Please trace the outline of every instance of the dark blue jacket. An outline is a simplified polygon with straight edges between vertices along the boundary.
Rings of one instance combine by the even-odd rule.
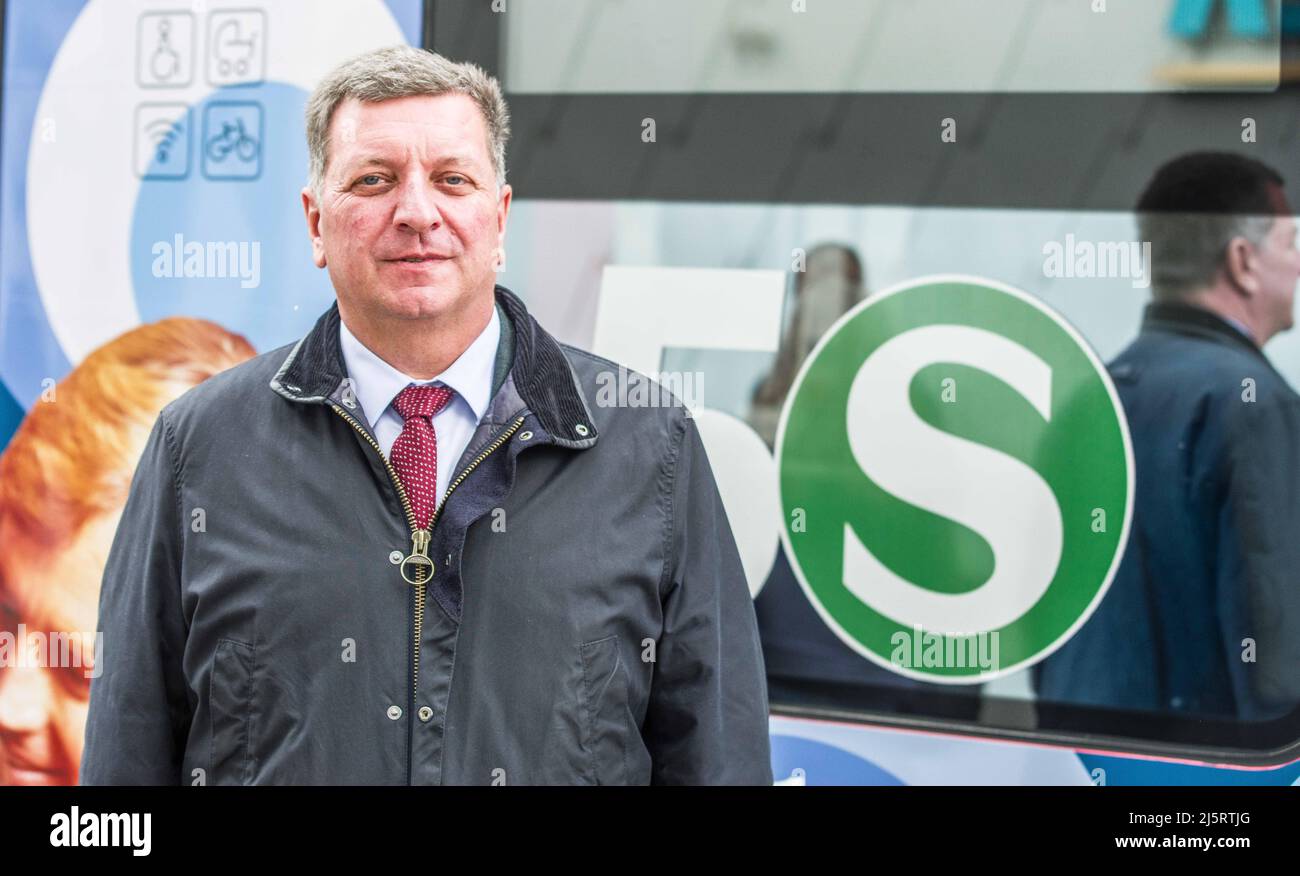
[[[195,386],[163,410],[148,438],[106,566],[99,604],[104,663],[91,688],[80,782],[88,784],[771,784],[767,695],[755,617],[737,548],[694,420],[682,406],[602,406],[597,388],[619,365],[555,341],[508,289],[496,287],[503,331],[491,401],[434,519],[419,530],[404,491],[347,388],[336,303],[303,340],[257,357]]]
[[[1211,312],[1181,304],[1159,302],[1148,307],[1139,337],[1109,366],[1129,423],[1136,466],[1134,511],[1127,547],[1111,587],[1091,619],[1064,646],[1034,669],[1039,696],[1044,700],[1128,709],[1200,714],[1256,720],[1287,712],[1300,698],[1300,398],[1249,338]]]

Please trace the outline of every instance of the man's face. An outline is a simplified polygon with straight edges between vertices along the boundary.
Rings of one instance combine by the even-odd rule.
[[[461,312],[478,296],[491,296],[504,239],[511,189],[504,185],[498,193],[485,120],[476,103],[466,95],[454,93],[435,96],[411,96],[379,102],[362,102],[351,98],[339,104],[331,118],[328,161],[319,198],[307,188],[302,194],[317,267],[327,267],[343,311],[373,322],[434,317]]]
[[[1297,248],[1297,225],[1288,208],[1286,214],[1277,217],[1264,241],[1257,251],[1256,269],[1259,285],[1259,306],[1265,321],[1271,328],[1271,334],[1291,329],[1294,324],[1294,303],[1297,285],[1300,280],[1300,252]]]
[[[809,253],[798,304],[800,315],[800,337],[796,339],[800,350],[807,354],[822,336],[847,310],[849,301],[858,297],[853,294],[857,284],[848,253],[844,249],[827,247]]]
[[[69,545],[55,553],[11,551],[4,559],[4,589],[0,593],[0,631],[12,636],[13,650],[0,668],[0,784],[33,785],[75,785],[77,781],[89,704],[88,700],[96,659],[94,638],[78,635],[93,632],[97,616],[98,585],[121,511],[90,521]],[[67,634],[68,650],[48,644],[59,633]],[[80,651],[70,643],[75,638],[80,644]],[[18,666],[18,653],[25,655]]]

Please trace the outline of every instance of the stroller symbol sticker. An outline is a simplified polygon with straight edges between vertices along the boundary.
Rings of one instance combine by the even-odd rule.
[[[209,82],[215,85],[248,85],[263,82],[265,72],[266,32],[265,13],[259,10],[238,10],[213,13],[209,20],[208,62],[207,66]]]

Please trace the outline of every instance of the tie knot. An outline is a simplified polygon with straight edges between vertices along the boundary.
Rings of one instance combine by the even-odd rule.
[[[404,421],[417,417],[431,418],[447,404],[455,394],[451,387],[435,384],[418,385],[409,383],[394,399],[393,405]]]

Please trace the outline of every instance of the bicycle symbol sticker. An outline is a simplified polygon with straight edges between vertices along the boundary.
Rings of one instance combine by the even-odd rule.
[[[261,166],[263,118],[262,105],[254,102],[213,102],[205,108],[202,147],[202,169],[205,177],[214,180],[255,180],[260,176]]]

